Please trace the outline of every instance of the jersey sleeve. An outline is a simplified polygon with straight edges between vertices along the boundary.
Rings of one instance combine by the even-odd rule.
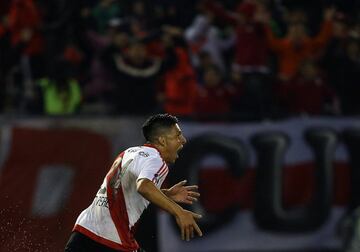
[[[166,170],[167,167],[165,163],[161,159],[154,157],[149,157],[147,158],[141,158],[138,163],[138,169],[136,169],[138,172],[137,181],[144,178],[148,179],[154,182],[157,181],[158,177],[162,174],[162,172]]]

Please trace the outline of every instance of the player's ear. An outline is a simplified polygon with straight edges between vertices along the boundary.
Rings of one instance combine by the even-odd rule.
[[[166,142],[166,140],[164,136],[159,136],[158,139],[158,141],[161,146],[165,146]]]

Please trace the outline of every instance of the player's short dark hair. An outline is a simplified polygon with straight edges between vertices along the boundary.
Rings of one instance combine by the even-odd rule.
[[[147,142],[149,142],[153,143],[156,139],[156,138],[162,134],[164,130],[168,130],[169,129],[177,123],[178,123],[178,119],[174,116],[169,114],[157,114],[148,118],[145,122],[142,127],[142,131],[145,138]]]

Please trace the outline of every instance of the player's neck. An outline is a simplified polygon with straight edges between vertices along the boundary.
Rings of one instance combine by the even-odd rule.
[[[148,142],[144,144],[144,146],[149,147],[156,149],[159,153],[161,157],[165,162],[166,160],[166,154],[162,147],[159,145],[152,143]]]

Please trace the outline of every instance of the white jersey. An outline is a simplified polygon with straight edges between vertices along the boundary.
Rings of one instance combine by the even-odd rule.
[[[89,237],[97,242],[112,248],[124,251],[133,251],[138,250],[139,246],[134,238],[134,228],[144,210],[148,206],[149,202],[138,193],[136,189],[136,181],[143,178],[153,181],[156,186],[160,188],[168,173],[168,168],[166,164],[162,159],[158,150],[149,145],[130,148],[121,153],[114,162],[110,170],[106,176],[92,204],[80,214],[73,229]]]

